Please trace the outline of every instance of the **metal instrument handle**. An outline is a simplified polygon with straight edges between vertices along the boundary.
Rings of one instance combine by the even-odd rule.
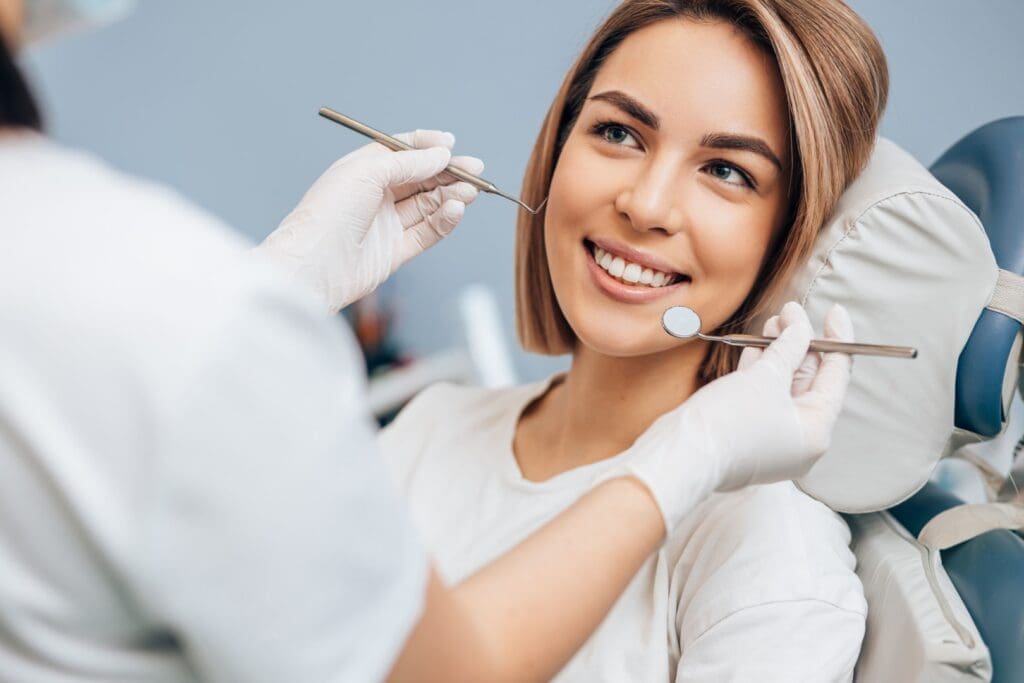
[[[809,347],[809,351],[824,352],[838,352],[854,354],[901,358],[917,358],[917,349],[912,347],[858,343],[852,343],[827,340],[812,340]],[[749,346],[763,348],[774,342],[776,338],[742,334],[732,334],[719,337],[701,334],[702,338],[719,341],[735,346]]]
[[[319,115],[346,127],[375,141],[394,151],[409,151],[415,148],[391,136],[327,107],[320,107]],[[448,166],[444,172],[458,179],[471,184],[481,190],[493,193],[497,192],[496,186],[492,183],[467,172],[455,166]]]

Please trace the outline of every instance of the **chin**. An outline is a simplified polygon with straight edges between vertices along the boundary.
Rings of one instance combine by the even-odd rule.
[[[567,318],[576,335],[579,344],[599,354],[610,357],[631,358],[659,354],[680,347],[680,342],[669,337],[662,331],[659,318],[637,320],[637,316],[602,316],[601,320],[574,320],[570,314]]]

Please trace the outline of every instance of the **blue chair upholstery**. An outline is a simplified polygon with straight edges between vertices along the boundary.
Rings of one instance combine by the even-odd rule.
[[[966,136],[943,154],[930,170],[938,179],[958,196],[980,219],[986,230],[998,265],[1002,269],[1024,276],[1024,116],[1001,119],[985,125]],[[960,357],[957,370],[955,418],[955,426],[991,438],[999,433],[1004,420],[1002,392],[1004,373],[1015,337],[1020,329],[1018,322],[1000,313],[986,310],[979,319]]]
[[[1024,679],[1024,539],[1010,530],[994,530],[941,552],[943,566],[961,597],[990,652],[993,670],[993,683],[1021,683]],[[929,483],[911,499],[891,509],[890,513],[911,533],[917,536],[925,524],[937,514],[963,502],[933,483]]]
[[[984,225],[999,267],[1024,276],[1024,117],[1012,117],[993,122],[974,131],[950,148],[932,167],[932,173],[978,215]],[[1024,538],[1008,530],[994,530],[941,552],[943,564],[991,653],[994,683],[1021,683],[1024,679]],[[987,309],[979,319],[959,359],[957,371],[955,426],[990,438],[1000,433],[1004,419],[1002,390],[1007,363],[1018,361],[1009,357],[1021,324],[1007,316]],[[963,502],[934,484],[929,484],[909,500],[891,509],[891,514],[915,537],[933,516]]]

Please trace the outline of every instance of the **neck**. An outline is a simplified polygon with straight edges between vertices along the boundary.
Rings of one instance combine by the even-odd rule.
[[[581,346],[575,352],[571,367],[564,381],[552,390],[525,416],[520,425],[535,434],[526,462],[519,452],[520,465],[528,479],[544,479],[569,469],[611,457],[627,449],[658,417],[681,404],[698,388],[698,374],[707,350],[704,342],[693,342],[664,353],[629,358],[611,357]]]

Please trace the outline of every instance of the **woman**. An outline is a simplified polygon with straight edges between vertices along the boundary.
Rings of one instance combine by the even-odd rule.
[[[0,1],[0,378],[0,606],[0,671],[11,680],[379,680],[390,670],[390,680],[547,681],[585,640],[668,530],[717,486],[738,480],[777,481],[814,464],[833,425],[848,375],[848,356],[831,354],[816,373],[815,390],[792,397],[793,375],[807,351],[810,325],[800,319],[745,369],[708,385],[646,435],[645,460],[593,487],[553,522],[457,587],[443,584],[416,540],[372,446],[350,339],[329,320],[221,225],[173,195],[45,139],[28,89],[6,47],[27,36],[108,16],[110,3]],[[450,232],[476,191],[457,182],[432,189],[450,157],[451,135],[422,130],[406,140],[425,149],[393,153],[371,144],[339,160],[322,176],[261,250],[318,293],[320,309],[336,309],[375,286],[400,264]],[[711,417],[764,392],[772,393],[773,423],[740,430],[751,439],[786,432],[775,453],[711,442],[703,457],[653,458],[715,427]],[[566,546],[564,538],[586,538],[587,549]],[[347,520],[323,535],[324,520]],[[696,406],[704,420],[687,425]]]
[[[732,349],[698,341],[681,344],[662,333],[658,320],[666,306],[682,303],[699,311],[706,330],[737,331],[771,304],[772,294],[807,253],[818,229],[869,156],[888,87],[882,50],[866,25],[841,2],[817,0],[626,0],[599,28],[564,81],[541,131],[526,174],[524,200],[534,205],[549,196],[543,216],[520,215],[516,266],[518,333],[526,349],[551,354],[572,352],[571,370],[540,384],[497,391],[441,386],[423,392],[382,436],[383,447],[411,503],[419,525],[446,578],[457,582],[559,512],[594,480],[628,466],[645,448],[637,439],[661,415],[737,365]],[[715,494],[691,512],[643,567],[595,634],[560,674],[562,681],[850,680],[859,649],[866,609],[842,519],[786,482]],[[794,311],[768,321],[765,332],[776,335]],[[759,420],[757,409],[734,414],[736,423]],[[735,428],[724,423],[715,438],[728,443]]]

